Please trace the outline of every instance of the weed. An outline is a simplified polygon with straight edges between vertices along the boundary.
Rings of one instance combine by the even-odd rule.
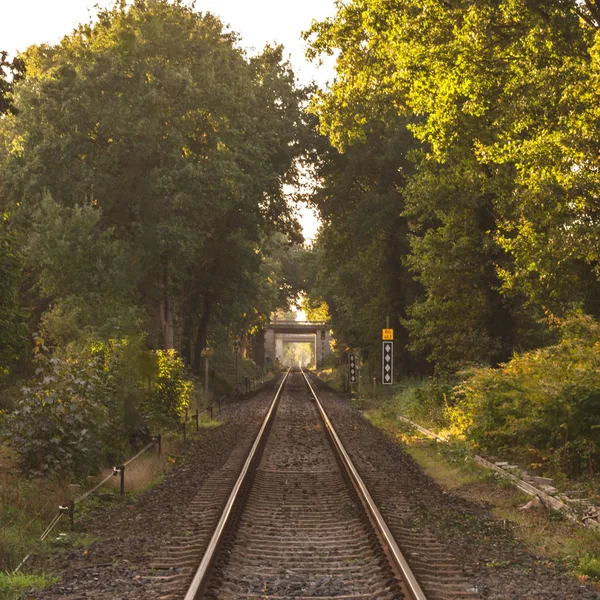
[[[87,533],[65,532],[60,532],[50,543],[51,546],[61,548],[87,548],[93,544],[97,539]]]
[[[0,572],[0,597],[6,600],[20,600],[25,597],[26,593],[33,590],[42,590],[59,581],[59,577],[53,574],[48,574],[44,573],[40,574],[6,573]]]
[[[580,559],[579,564],[577,570],[578,574],[582,575],[594,581],[600,581],[600,559],[595,556],[587,555]]]

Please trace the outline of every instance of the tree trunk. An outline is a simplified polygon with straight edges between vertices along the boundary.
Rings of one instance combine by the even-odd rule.
[[[206,346],[208,327],[211,309],[211,300],[210,295],[204,295],[204,308],[201,316],[194,346],[194,356],[192,368],[192,371],[197,374],[201,374],[202,362],[201,352]]]
[[[183,327],[182,346],[182,357],[185,362],[189,367],[191,365],[192,357],[192,320],[188,313],[185,314]]]
[[[163,345],[164,349],[174,349],[174,337],[173,314],[173,300],[171,296],[167,296],[166,302],[161,300],[160,307],[160,312],[161,326],[163,341]]]

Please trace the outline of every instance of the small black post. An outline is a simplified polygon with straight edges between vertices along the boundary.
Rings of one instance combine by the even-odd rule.
[[[183,442],[186,443],[187,439],[187,423],[185,420],[183,423]]]
[[[68,513],[71,529],[75,528],[74,527],[74,518],[75,504],[74,500],[70,500],[69,503]]]
[[[218,401],[218,405],[219,415],[221,415],[221,398],[218,398],[217,403]]]
[[[125,490],[125,465],[121,465],[119,468],[120,474],[120,494],[124,496]]]
[[[156,441],[158,450],[158,454],[159,456],[161,455],[162,447],[162,438],[160,432],[156,437]]]
[[[196,424],[196,431],[200,430],[199,429],[199,413],[197,408],[194,416]]]
[[[209,408],[210,412],[210,418],[212,421],[213,417],[213,405],[211,404]]]

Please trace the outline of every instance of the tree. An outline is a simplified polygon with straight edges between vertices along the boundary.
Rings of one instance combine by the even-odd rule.
[[[22,353],[26,345],[26,331],[23,312],[18,299],[19,284],[22,271],[22,258],[17,249],[15,241],[8,228],[8,214],[0,212],[0,328],[3,333],[0,342],[0,374],[6,373],[9,367]],[[12,96],[15,83],[22,79],[24,74],[24,66],[21,60],[16,58],[9,62],[7,52],[3,51],[0,54],[0,119],[7,113],[15,113]]]
[[[0,51],[0,116],[10,112],[14,114],[15,110],[13,102],[13,97],[14,85],[24,77],[24,64],[22,60],[17,57],[9,61],[7,51]]]
[[[374,124],[401,118],[415,138],[415,150],[409,155],[414,171],[405,187],[404,206],[397,205],[409,224],[411,244],[405,261],[424,289],[408,312],[407,324],[415,348],[426,349],[437,364],[452,370],[466,363],[494,364],[507,358],[514,349],[525,349],[541,342],[535,322],[547,312],[559,313],[576,304],[598,315],[598,187],[596,163],[597,132],[596,63],[597,4],[557,0],[541,4],[520,0],[450,3],[439,0],[399,0],[383,3],[378,0],[356,0],[339,4],[336,16],[314,25],[309,33],[313,54],[338,52],[336,80],[329,90],[318,95],[314,107],[319,116],[321,129],[342,153],[365,143]]]
[[[319,161],[315,172],[320,182],[311,199],[323,221],[315,247],[314,267],[309,297],[322,298],[330,308],[333,327],[341,348],[345,345],[362,350],[363,357],[370,356],[375,364],[380,356],[381,329],[389,316],[398,335],[397,365],[406,373],[424,368],[421,360],[409,356],[405,329],[400,324],[407,315],[406,311],[419,289],[403,261],[409,252],[408,221],[400,214],[405,204],[406,186],[413,169],[407,157],[414,149],[414,141],[407,129],[405,119],[397,118],[388,122],[374,121],[365,128],[363,140],[356,140],[341,152],[320,140],[317,146]]]
[[[23,271],[23,257],[13,236],[8,229],[7,216],[0,214],[0,329],[3,333],[0,337],[0,376],[7,373],[9,369],[18,359],[22,357],[27,346],[26,312],[21,305],[19,295],[19,289]]]
[[[143,308],[153,343],[166,348],[188,344],[196,357],[206,342],[208,326],[214,307],[231,294],[242,273],[258,273],[264,256],[258,251],[263,240],[277,229],[297,238],[295,222],[283,192],[283,184],[295,181],[295,158],[301,151],[296,130],[303,125],[299,106],[305,93],[295,88],[293,72],[282,59],[282,49],[267,47],[261,55],[249,60],[214,15],[197,13],[182,1],[144,0],[129,6],[124,2],[99,13],[96,25],[82,25],[56,47],[34,46],[23,55],[29,77],[15,89],[19,118],[10,117],[2,123],[3,151],[0,202],[14,214],[14,222],[26,232],[47,192],[61,206],[77,212],[87,206],[100,208],[98,227],[126,251],[127,263],[125,270],[136,289],[138,303]]]

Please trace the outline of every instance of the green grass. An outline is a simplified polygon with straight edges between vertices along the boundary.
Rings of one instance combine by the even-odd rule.
[[[199,428],[215,428],[221,426],[223,422],[215,419],[211,419],[206,413],[200,413],[199,415],[198,424]],[[195,426],[195,422],[190,422],[189,425],[193,429]]]
[[[4,600],[22,600],[27,592],[37,590],[42,590],[59,581],[59,577],[53,574],[28,574],[18,573],[16,574],[0,572],[0,597]]]
[[[50,540],[50,545],[57,548],[81,548],[85,549],[91,546],[96,541],[95,537],[87,533],[67,532],[61,532]]]
[[[600,557],[585,555],[579,562],[577,570],[580,575],[588,578],[594,581],[600,581]]]

